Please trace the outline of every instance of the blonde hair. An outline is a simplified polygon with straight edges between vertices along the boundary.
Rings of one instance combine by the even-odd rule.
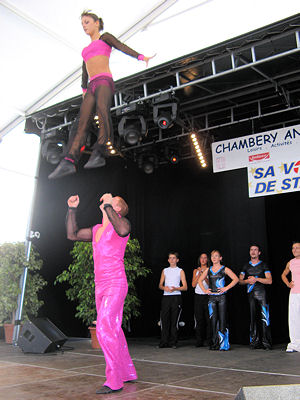
[[[222,255],[219,250],[216,249],[211,251],[211,257],[213,253],[217,253],[221,256],[219,257],[222,257]]]

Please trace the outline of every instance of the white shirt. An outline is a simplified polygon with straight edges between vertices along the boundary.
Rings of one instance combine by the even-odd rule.
[[[195,293],[197,294],[204,295],[207,293],[204,293],[204,292],[201,288],[197,282],[197,284],[195,288]],[[206,281],[204,279],[203,284],[204,288],[207,289],[208,289],[208,285]],[[200,272],[199,269],[198,271],[197,269],[196,276],[198,276]]]
[[[176,266],[177,267],[170,267],[163,269],[165,278],[164,285],[164,286],[173,287],[179,287],[180,285],[181,278],[180,274],[182,269]],[[176,291],[170,292],[164,291],[164,295],[181,295],[181,291]]]

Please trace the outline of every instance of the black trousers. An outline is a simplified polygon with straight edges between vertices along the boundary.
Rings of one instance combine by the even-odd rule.
[[[208,300],[209,296],[204,294],[199,294],[195,293],[194,300],[194,311],[195,325],[196,345],[202,345],[205,339],[210,341],[211,335],[211,331],[209,315],[208,308]]]
[[[160,317],[161,321],[161,338],[160,345],[166,346],[168,345],[173,346],[177,344],[177,338],[178,324],[181,311],[182,307],[182,300],[181,295],[163,295],[162,300]]]
[[[217,350],[220,346],[220,340],[219,331],[224,335],[226,335],[226,330],[227,326],[226,321],[226,294],[220,295],[209,295],[208,307],[209,309],[209,314],[211,325],[212,336],[211,343],[211,347]]]
[[[270,323],[269,312],[269,306],[267,303],[265,290],[255,291],[254,290],[248,294],[250,310],[250,346],[254,347],[258,347],[261,345],[265,348],[271,348],[272,344],[271,337]],[[258,326],[258,321],[261,329],[261,335]]]

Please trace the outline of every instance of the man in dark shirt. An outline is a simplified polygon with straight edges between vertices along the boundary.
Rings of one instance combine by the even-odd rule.
[[[250,308],[250,346],[252,349],[263,348],[267,350],[271,350],[271,334],[270,329],[269,306],[267,303],[265,285],[268,284],[272,284],[272,276],[270,270],[265,263],[259,259],[261,252],[260,247],[256,244],[250,246],[250,261],[246,264],[245,264],[240,273],[239,279],[239,283],[243,285],[247,285],[247,291]],[[259,311],[261,324],[261,335],[258,329],[256,315]]]

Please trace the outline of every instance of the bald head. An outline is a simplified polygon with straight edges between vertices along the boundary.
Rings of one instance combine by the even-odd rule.
[[[115,202],[115,206],[117,209],[116,211],[120,213],[122,217],[126,216],[128,214],[129,210],[129,208],[127,204],[123,198],[119,196],[115,196],[114,198]]]

